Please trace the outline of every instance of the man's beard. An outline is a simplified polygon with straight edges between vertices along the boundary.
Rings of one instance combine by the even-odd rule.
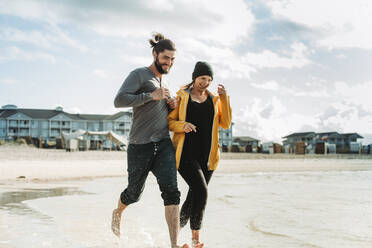
[[[169,71],[172,65],[170,66],[169,67],[168,71],[165,71],[162,67],[162,63],[161,65],[158,59],[158,57],[157,55],[155,62],[155,66],[157,70],[160,74],[167,74]]]

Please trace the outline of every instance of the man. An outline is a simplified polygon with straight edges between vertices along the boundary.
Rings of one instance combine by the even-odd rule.
[[[112,230],[116,236],[120,236],[120,225],[122,213],[127,206],[139,200],[144,188],[146,179],[150,171],[152,172],[157,179],[165,207],[165,217],[168,225],[171,244],[171,247],[182,247],[177,245],[179,230],[179,210],[180,194],[177,184],[177,177],[176,164],[173,146],[169,136],[168,123],[168,108],[173,109],[176,107],[176,99],[170,99],[169,90],[162,85],[162,75],[168,73],[174,62],[176,49],[174,44],[171,40],[167,39],[161,34],[157,33],[154,38],[149,40],[152,48],[153,62],[149,67],[137,68],[128,75],[116,96],[114,103],[115,107],[133,107],[133,116],[132,125],[129,138],[129,145],[127,150],[128,172],[128,187],[121,193],[117,208],[113,210],[112,221]],[[186,243],[183,248],[189,247]]]

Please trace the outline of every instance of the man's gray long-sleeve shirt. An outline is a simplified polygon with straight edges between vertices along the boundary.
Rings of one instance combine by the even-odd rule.
[[[152,142],[156,142],[169,137],[168,120],[168,108],[166,100],[152,100],[150,93],[160,87],[160,83],[151,70],[147,67],[142,67],[131,72],[125,80],[115,98],[114,102],[115,108],[126,107],[133,107],[133,113],[132,124],[129,137],[129,144],[144,144]]]

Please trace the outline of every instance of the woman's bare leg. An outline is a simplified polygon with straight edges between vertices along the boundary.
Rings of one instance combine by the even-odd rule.
[[[200,240],[200,235],[199,237],[200,230],[192,230],[192,247],[195,248],[193,247],[202,248],[204,245],[204,243],[201,243]]]

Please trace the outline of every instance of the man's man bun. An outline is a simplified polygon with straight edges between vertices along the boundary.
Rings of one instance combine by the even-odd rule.
[[[152,34],[153,38],[149,39],[149,42],[152,49],[153,47],[153,51],[154,51],[158,54],[164,51],[165,50],[176,51],[175,45],[170,39],[164,38],[166,37],[162,34],[157,32],[155,32]]]

